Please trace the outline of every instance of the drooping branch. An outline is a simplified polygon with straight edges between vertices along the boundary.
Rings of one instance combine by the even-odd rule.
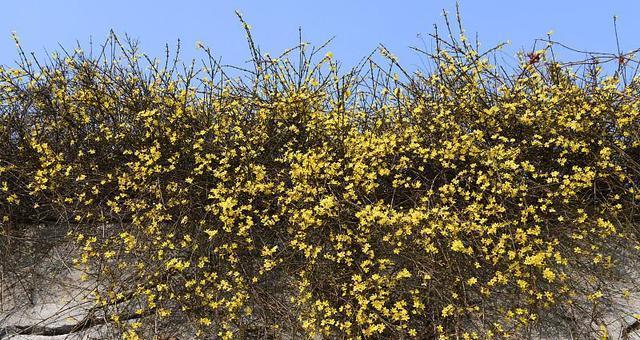
[[[97,326],[108,324],[111,322],[109,318],[105,317],[100,318],[93,316],[92,312],[78,323],[51,327],[36,325],[13,325],[2,328],[0,328],[0,340],[11,335],[30,335],[51,336],[66,335],[84,331]],[[148,315],[152,311],[147,311],[144,313],[129,313],[119,317],[120,322],[142,318]]]

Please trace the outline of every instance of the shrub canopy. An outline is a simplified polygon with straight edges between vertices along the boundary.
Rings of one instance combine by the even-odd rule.
[[[231,338],[323,335],[329,338],[466,338],[516,336],[560,329],[582,332],[605,322],[591,316],[614,299],[636,293],[622,284],[638,255],[638,213],[640,161],[640,103],[638,78],[623,83],[620,72],[604,78],[593,63],[580,69],[564,66],[551,56],[552,45],[522,58],[517,68],[508,72],[472,46],[465,40],[435,38],[435,50],[428,55],[432,71],[409,73],[383,48],[384,63],[368,58],[351,71],[342,73],[332,55],[301,45],[276,59],[261,54],[251,41],[252,65],[239,73],[219,65],[206,48],[203,67],[180,66],[175,56],[152,61],[113,35],[98,53],[63,52],[42,63],[25,57],[17,68],[0,69],[0,216],[4,236],[19,234],[26,224],[55,223],[80,245],[76,264],[99,284],[94,301],[126,337],[148,336],[152,317],[165,328],[180,322],[198,335]],[[120,317],[133,312],[141,317],[125,323]]]

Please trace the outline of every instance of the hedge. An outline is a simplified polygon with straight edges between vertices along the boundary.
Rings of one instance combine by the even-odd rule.
[[[420,51],[431,67],[429,72],[409,72],[384,48],[345,73],[327,50],[302,44],[275,59],[261,53],[251,39],[249,27],[245,24],[253,57],[249,67],[231,68],[221,65],[203,45],[203,63],[180,64],[178,54],[152,60],[115,34],[93,52],[63,50],[41,62],[19,50],[20,64],[0,70],[0,215],[5,251],[8,238],[35,224],[54,224],[79,246],[75,265],[100,285],[92,294],[106,321],[116,326],[124,338],[150,337],[159,329],[186,327],[198,337],[245,338],[249,337],[406,338],[472,339],[606,331],[601,314],[615,301],[638,296],[627,284],[639,255],[640,77],[623,77],[635,60],[621,55],[619,72],[604,76],[595,59],[577,66],[555,60],[552,41],[533,53],[523,55],[511,70],[492,59],[498,49],[482,52],[465,38],[433,37],[433,52]]]

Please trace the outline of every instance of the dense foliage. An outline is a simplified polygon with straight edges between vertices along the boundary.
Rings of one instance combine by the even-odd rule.
[[[607,306],[610,299],[628,298],[637,292],[609,281],[623,282],[639,253],[640,105],[638,78],[622,83],[620,73],[604,78],[593,64],[579,72],[552,59],[550,46],[522,57],[520,65],[507,73],[464,39],[436,39],[428,73],[407,73],[390,53],[382,48],[384,66],[369,57],[350,72],[341,72],[331,54],[301,45],[278,58],[262,55],[250,40],[253,59],[250,68],[241,71],[220,66],[204,46],[204,67],[180,66],[177,59],[150,60],[114,36],[103,48],[90,54],[79,50],[56,54],[43,64],[22,54],[19,67],[0,70],[0,218],[4,237],[19,234],[24,225],[40,223],[58,224],[80,246],[76,264],[101,285],[94,293],[96,304],[104,307],[105,315],[127,338],[146,337],[158,330],[179,324],[198,335],[231,338],[323,335],[329,338],[455,338],[516,337],[561,329],[584,333],[603,325],[594,311]]]

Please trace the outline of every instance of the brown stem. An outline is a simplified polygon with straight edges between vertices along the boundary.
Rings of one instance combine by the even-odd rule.
[[[66,335],[87,330],[88,329],[96,326],[108,324],[110,322],[105,318],[99,318],[89,315],[79,322],[75,324],[64,325],[55,327],[50,327],[35,325],[14,325],[0,328],[0,339],[10,335],[34,335],[49,336]],[[120,321],[124,321],[141,318],[149,314],[149,312],[140,314],[136,313],[130,313],[120,317]]]

